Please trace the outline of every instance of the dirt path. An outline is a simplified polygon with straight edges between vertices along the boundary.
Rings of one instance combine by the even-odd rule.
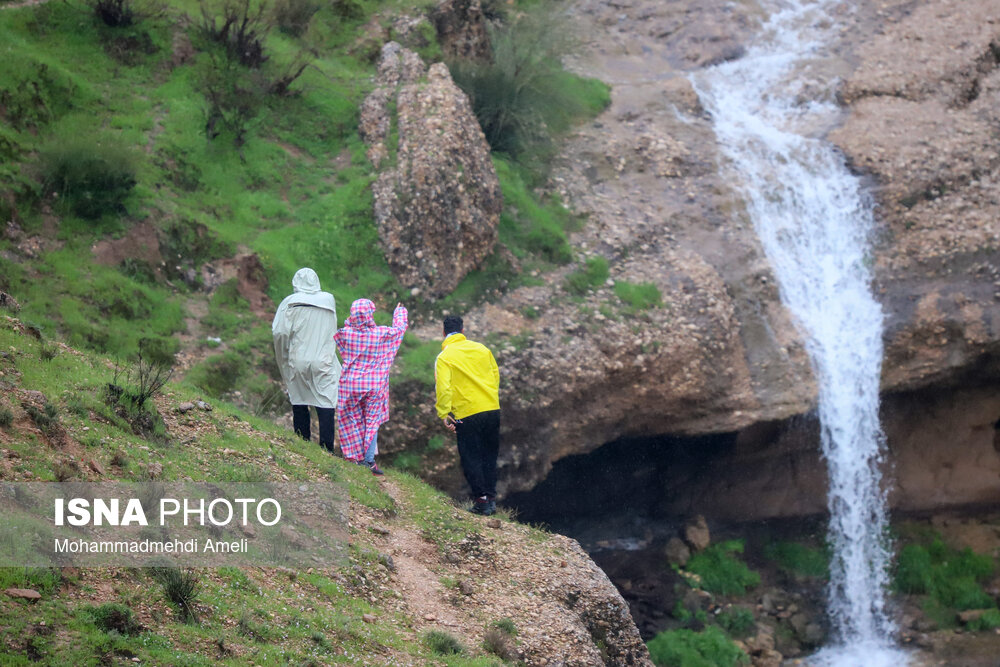
[[[440,580],[441,575],[433,571],[429,565],[441,560],[436,547],[413,530],[395,524],[389,528],[388,549],[396,568],[395,573],[399,583],[398,590],[420,629],[433,629],[440,626],[466,637],[472,632],[472,619],[462,614],[454,604],[448,601],[449,593]],[[403,492],[395,483],[384,479],[383,487],[398,505],[402,506],[406,504]]]

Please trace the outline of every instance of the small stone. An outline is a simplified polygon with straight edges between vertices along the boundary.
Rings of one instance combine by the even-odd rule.
[[[709,528],[703,515],[697,515],[685,526],[684,533],[685,540],[691,547],[694,551],[699,552],[704,550],[711,544]]]
[[[185,402],[177,405],[177,413],[184,414],[194,409],[195,407],[194,403],[189,402]]]
[[[208,412],[213,410],[212,406],[206,402],[202,401],[197,401],[195,405],[201,410]]]
[[[684,567],[690,558],[691,554],[690,550],[683,540],[677,537],[672,537],[668,542],[664,549],[664,553],[669,563]]]
[[[387,536],[390,534],[390,531],[385,527],[378,524],[373,524],[370,528],[371,531],[380,535]]]
[[[465,579],[463,579],[458,582],[458,587],[462,594],[469,596],[474,593],[474,587],[472,583]]]
[[[161,476],[163,472],[163,465],[155,462],[151,463],[147,466],[147,474],[151,479],[155,479]]]
[[[376,622],[376,620],[377,620],[375,616],[371,614],[363,614],[362,616],[362,620],[366,623],[372,624]]]
[[[32,589],[12,588],[5,589],[5,594],[11,597],[29,600],[37,600],[42,598],[40,593]]]
[[[105,470],[101,464],[97,460],[92,459],[88,461],[88,465],[92,471],[102,476],[105,475]]]
[[[423,618],[427,621],[435,621],[436,619],[435,615],[431,614],[425,614]]]
[[[487,526],[491,528],[497,529],[501,528],[501,520],[493,518],[487,521]]]

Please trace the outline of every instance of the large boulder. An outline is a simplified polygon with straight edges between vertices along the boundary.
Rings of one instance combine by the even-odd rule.
[[[385,258],[401,283],[430,298],[450,293],[468,272],[477,267],[494,248],[502,203],[499,181],[491,160],[489,147],[465,94],[454,83],[447,68],[439,62],[427,69],[418,55],[390,41],[383,49],[376,89],[363,102],[359,129],[373,164],[384,168],[373,187],[375,217]],[[392,145],[393,102],[398,139],[397,147]]]

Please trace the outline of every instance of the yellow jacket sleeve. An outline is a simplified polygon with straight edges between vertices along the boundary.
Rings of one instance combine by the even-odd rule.
[[[435,363],[436,401],[436,410],[439,419],[444,419],[452,410],[451,368],[447,363],[443,361],[439,355]]]

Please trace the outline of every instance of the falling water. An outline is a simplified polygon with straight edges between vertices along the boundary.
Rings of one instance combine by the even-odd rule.
[[[835,644],[813,658],[812,664],[851,667],[906,664],[905,656],[892,648],[893,624],[886,614],[884,593],[887,581],[886,506],[880,487],[883,440],[878,417],[883,315],[871,292],[867,242],[873,223],[871,209],[856,178],[847,170],[842,156],[819,136],[837,121],[838,109],[833,100],[834,77],[824,72],[825,50],[834,23],[827,12],[835,2],[794,0],[773,11],[759,41],[741,58],[698,73],[692,80],[713,121],[718,141],[743,192],[749,214],[776,275],[783,301],[798,321],[817,377],[821,443],[829,474],[829,537],[833,552],[828,597]]]

